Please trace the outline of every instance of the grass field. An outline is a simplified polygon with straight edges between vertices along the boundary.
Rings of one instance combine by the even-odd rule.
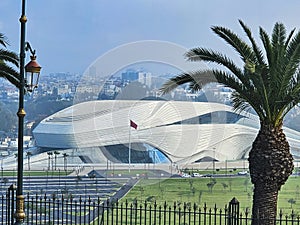
[[[144,201],[161,203],[166,202],[169,204],[173,204],[175,202],[186,202],[195,203],[200,206],[204,206],[205,203],[208,207],[224,208],[234,196],[236,197],[240,203],[241,209],[251,208],[252,204],[252,192],[253,186],[251,183],[249,176],[227,176],[229,177],[203,178],[180,178],[158,179],[141,179],[137,184],[122,200],[145,202]],[[281,209],[285,212],[289,212],[293,209],[300,214],[300,176],[291,176],[279,193],[278,209]],[[50,171],[47,175],[47,171],[24,171],[24,176],[44,176],[59,175],[63,176],[68,174],[72,171]],[[16,171],[3,171],[3,176],[16,176]],[[133,174],[142,174],[146,171],[140,170],[142,171],[135,170]],[[195,171],[203,174],[206,173],[210,173],[212,171]],[[127,174],[128,170],[126,170],[119,172],[123,174]]]
[[[236,197],[240,203],[241,209],[251,208],[252,202],[252,192],[253,186],[251,183],[249,176],[242,176],[238,177],[214,178],[174,178],[162,180],[156,179],[141,179],[137,184],[126,196],[123,200],[133,201],[135,200],[143,202],[145,201],[162,203],[166,201],[167,203],[171,204],[178,201],[195,203],[202,206],[206,203],[208,207],[212,207],[223,208],[234,197]],[[286,184],[282,188],[279,194],[279,198],[278,209],[282,209],[286,213],[291,211],[291,209],[300,212],[300,177],[290,177]]]

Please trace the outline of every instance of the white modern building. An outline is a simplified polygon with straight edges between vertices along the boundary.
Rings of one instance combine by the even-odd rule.
[[[134,151],[146,151],[150,148],[158,150],[164,154],[170,161],[178,163],[189,163],[213,160],[220,161],[246,159],[259,127],[258,117],[250,113],[242,112],[238,114],[233,111],[231,107],[224,104],[201,102],[165,101],[108,100],[104,101],[90,101],[77,104],[56,113],[43,120],[33,131],[37,146],[41,148],[54,149],[87,149],[100,151],[111,160],[115,154],[110,153],[117,150],[119,157],[128,152],[128,145]],[[300,133],[284,127],[294,157],[300,157]],[[137,128],[130,126],[130,120],[136,124]]]

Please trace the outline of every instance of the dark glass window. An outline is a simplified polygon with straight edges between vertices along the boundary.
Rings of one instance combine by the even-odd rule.
[[[193,117],[182,121],[178,121],[170,125],[181,124],[225,124],[223,123],[229,124],[233,124],[235,123],[240,119],[245,117],[236,113],[223,111],[218,111],[216,112],[208,113],[197,117]]]

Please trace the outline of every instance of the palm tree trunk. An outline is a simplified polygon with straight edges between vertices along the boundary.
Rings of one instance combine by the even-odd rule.
[[[274,127],[271,125],[261,124],[260,130],[254,142],[251,150],[249,154],[249,164],[251,180],[254,185],[254,189],[252,213],[252,225],[274,225],[277,212],[277,206],[278,192],[293,171],[293,160],[288,142],[282,129],[282,124],[278,127]]]

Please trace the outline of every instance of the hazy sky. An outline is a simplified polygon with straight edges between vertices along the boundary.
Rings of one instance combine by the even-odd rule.
[[[237,0],[209,0],[205,1],[199,0],[27,0],[26,5],[26,15],[28,19],[26,26],[26,38],[37,51],[38,61],[43,67],[43,73],[60,72],[68,72],[83,73],[88,66],[96,59],[110,50],[120,45],[141,40],[158,40],[172,42],[188,48],[199,46],[203,46],[231,53],[220,39],[215,36],[209,28],[214,25],[220,25],[225,26],[243,35],[238,23],[238,19],[242,19],[252,30],[256,34],[260,25],[270,33],[275,22],[283,22],[289,30],[294,27],[300,28],[299,12],[300,8],[300,1],[296,0],[281,1],[277,0],[253,0],[249,1]],[[21,0],[0,0],[0,32],[5,34],[10,42],[10,49],[19,53],[19,45],[20,27],[19,20],[21,13]]]

